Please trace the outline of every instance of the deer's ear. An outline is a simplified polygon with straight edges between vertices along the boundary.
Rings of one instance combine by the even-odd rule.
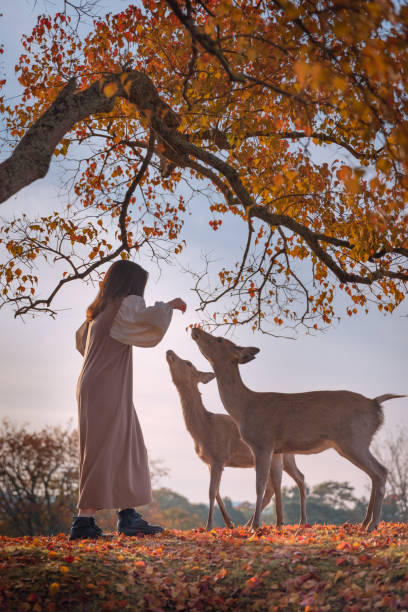
[[[256,347],[239,347],[239,352],[238,363],[243,364],[247,363],[255,359],[256,354],[260,351],[260,349]]]
[[[215,376],[214,372],[199,372],[199,382],[206,384],[208,383],[215,378]]]

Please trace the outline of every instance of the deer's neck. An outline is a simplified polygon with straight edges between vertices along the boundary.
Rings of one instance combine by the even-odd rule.
[[[251,392],[244,384],[240,375],[238,364],[229,362],[218,365],[213,364],[213,368],[216,375],[217,382],[220,395],[224,407],[229,414],[239,423],[244,416],[245,406]]]
[[[184,418],[187,429],[194,439],[199,438],[208,419],[208,412],[205,408],[202,401],[201,394],[196,386],[195,388],[183,389],[178,388]]]

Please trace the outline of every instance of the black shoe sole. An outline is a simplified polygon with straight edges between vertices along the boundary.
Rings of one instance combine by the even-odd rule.
[[[101,539],[106,539],[106,540],[114,538],[114,534],[104,534],[102,535],[87,535],[69,536],[69,541],[79,540],[90,539],[94,540]]]
[[[124,535],[130,537],[138,536],[142,536],[155,535],[159,533],[163,533],[164,530],[146,531],[139,530],[137,531],[130,531],[118,530],[118,534],[120,535]]]

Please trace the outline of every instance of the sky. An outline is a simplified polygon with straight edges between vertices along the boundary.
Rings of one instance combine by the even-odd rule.
[[[403,305],[388,317],[374,311],[351,319],[347,317],[327,331],[313,336],[301,335],[296,341],[254,334],[249,330],[238,328],[231,339],[241,345],[258,346],[261,350],[255,361],[240,367],[245,385],[257,391],[299,392],[322,389],[347,389],[372,397],[387,393],[408,394],[406,354],[407,306]],[[73,283],[59,295],[56,305],[61,311],[55,319],[42,315],[35,318],[14,319],[12,311],[6,308],[0,309],[0,418],[7,417],[19,423],[28,423],[33,430],[48,425],[76,423],[77,415],[75,392],[82,359],[74,347],[74,333],[83,321],[86,307],[95,297],[95,287]],[[177,266],[165,267],[159,272],[151,262],[144,260],[143,264],[151,273],[144,298],[148,304],[181,296],[187,303],[189,309],[185,315],[175,311],[169,331],[157,347],[148,349],[134,348],[134,402],[142,427],[149,456],[153,459],[160,459],[169,470],[169,476],[160,482],[196,502],[206,502],[208,498],[208,469],[195,455],[193,441],[185,427],[176,390],[170,378],[165,353],[170,348],[205,372],[211,368],[185,330],[188,325],[198,321],[197,300],[191,289],[192,279]],[[5,44],[3,67],[11,80],[10,95],[19,92],[14,75],[14,65],[20,51],[20,34],[29,32],[42,5],[28,0],[1,0],[0,38]],[[317,455],[297,456],[298,467],[304,472],[308,486],[327,480],[349,481],[360,495],[367,495],[368,477],[332,450]],[[205,214],[196,201],[186,223],[190,243],[184,257],[184,264],[199,267],[199,257],[205,247],[211,248],[218,259],[226,258],[236,241],[235,228],[223,229],[215,233],[206,229]],[[62,208],[66,202],[59,196],[57,173],[52,169],[47,177],[26,188],[0,207],[0,217],[19,215],[24,210],[31,214]],[[253,469],[225,469],[220,492],[236,501],[255,501],[255,475]],[[385,437],[408,425],[408,399],[397,399],[384,404],[385,421],[379,436]],[[201,387],[205,407],[214,412],[224,412],[215,381]],[[52,282],[53,269],[41,269],[43,283]],[[294,483],[285,475],[282,483],[291,487]],[[109,6],[123,8],[125,3],[118,0]]]

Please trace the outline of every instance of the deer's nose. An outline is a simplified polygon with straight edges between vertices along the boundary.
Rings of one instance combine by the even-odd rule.
[[[199,328],[193,328],[191,334],[192,339],[196,340],[199,336]]]

